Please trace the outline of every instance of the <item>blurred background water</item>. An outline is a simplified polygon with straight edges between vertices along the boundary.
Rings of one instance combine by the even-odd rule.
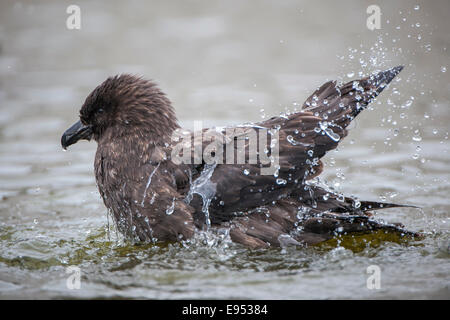
[[[376,1],[381,10],[381,29],[371,31],[366,26],[367,8],[373,1],[199,1],[78,1],[1,1],[0,6],[0,298],[92,298],[115,297],[140,298],[246,298],[269,299],[342,298],[450,298],[449,205],[450,37],[449,0],[423,1]],[[347,248],[250,251],[224,241],[210,245],[156,247],[132,245],[122,242],[114,232],[109,233],[106,211],[97,191],[93,173],[94,143],[77,143],[67,153],[61,150],[59,139],[63,131],[77,119],[78,111],[88,93],[107,77],[119,73],[135,73],[157,81],[173,102],[182,125],[191,126],[195,119],[211,126],[260,120],[294,108],[303,102],[315,88],[331,78],[346,81],[400,64],[406,66],[396,81],[355,122],[350,133],[337,150],[326,155],[323,181],[343,192],[363,199],[417,205],[423,209],[392,209],[377,213],[376,218],[391,222],[402,221],[408,229],[426,232],[429,237],[413,244],[384,243],[354,251]],[[69,264],[79,266],[82,273],[81,290],[68,290],[66,268]],[[81,30],[68,30],[66,9],[71,3],[81,7]],[[366,286],[368,265],[378,265],[381,269],[381,290],[369,290]]]

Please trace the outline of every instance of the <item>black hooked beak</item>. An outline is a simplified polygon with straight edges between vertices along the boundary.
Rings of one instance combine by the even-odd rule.
[[[61,144],[64,149],[82,139],[89,140],[91,139],[92,133],[92,126],[90,125],[84,125],[79,121],[78,121],[68,129],[65,131],[61,138]]]

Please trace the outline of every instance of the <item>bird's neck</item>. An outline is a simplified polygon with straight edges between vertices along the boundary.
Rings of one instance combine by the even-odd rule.
[[[142,129],[138,127],[131,127],[127,129],[106,131],[98,141],[98,151],[104,159],[114,160],[122,163],[124,167],[138,167],[145,164],[159,162],[169,157],[168,148],[172,141],[172,135],[178,126],[169,127],[164,131],[160,128],[155,127]]]

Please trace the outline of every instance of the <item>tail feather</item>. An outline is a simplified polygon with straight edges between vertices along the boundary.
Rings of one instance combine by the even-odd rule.
[[[405,207],[418,208],[418,207],[411,205],[389,203],[370,201],[359,201],[350,197],[345,197],[326,190],[318,186],[310,185],[307,189],[299,188],[293,191],[290,195],[291,198],[296,199],[301,199],[302,203],[303,203],[311,208],[313,212],[317,213],[326,211],[340,213],[344,213],[361,214],[371,210],[376,210],[400,207]]]
[[[360,208],[363,212],[371,210],[377,210],[390,208],[401,207],[420,208],[419,207],[411,205],[398,204],[390,203],[379,202],[369,201],[361,201],[361,206]]]

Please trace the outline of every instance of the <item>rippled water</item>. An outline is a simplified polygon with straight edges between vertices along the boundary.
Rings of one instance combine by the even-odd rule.
[[[0,10],[0,298],[89,298],[112,297],[145,298],[242,298],[273,299],[328,298],[450,298],[449,205],[450,38],[449,3],[443,0],[413,3],[405,1],[379,3],[383,14],[381,30],[369,31],[366,27],[366,7],[372,3],[355,2],[346,6],[335,1],[307,2],[298,1],[262,2],[257,5],[231,1],[129,2],[77,2],[82,11],[82,29],[75,31],[66,30],[66,4],[46,1],[25,2],[1,1]],[[412,243],[378,242],[338,246],[332,243],[317,248],[255,251],[246,250],[223,239],[201,234],[190,246],[173,245],[162,247],[124,243],[108,223],[105,209],[96,189],[93,172],[94,143],[78,143],[63,153],[59,140],[62,132],[73,122],[86,95],[107,76],[122,72],[137,73],[157,80],[172,100],[183,125],[190,126],[194,120],[202,120],[210,126],[259,120],[292,109],[327,79],[349,80],[372,71],[400,64],[407,66],[398,79],[382,94],[372,108],[359,116],[340,148],[324,157],[327,167],[322,179],[339,190],[362,199],[412,204],[423,209],[391,209],[375,214],[378,219],[403,222],[408,229],[426,232],[427,238]],[[81,290],[68,290],[66,268],[74,264],[82,269]],[[381,290],[369,290],[366,286],[368,265],[378,265],[381,269]]]

